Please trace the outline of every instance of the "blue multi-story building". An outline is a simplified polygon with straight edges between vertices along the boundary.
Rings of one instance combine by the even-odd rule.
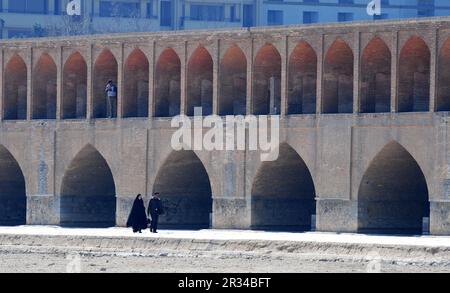
[[[235,27],[245,27],[275,25],[285,25],[348,21],[388,19],[423,17],[436,16],[450,16],[450,0],[381,0],[381,14],[372,16],[367,13],[367,5],[373,0],[79,0],[81,4],[81,16],[73,17],[66,16],[66,7],[70,0],[0,0],[0,30],[2,38],[8,38],[47,35],[97,33],[136,31],[180,30],[195,29],[211,29]]]
[[[279,25],[304,24],[326,22],[359,21],[368,20],[410,18],[440,16],[450,16],[450,0],[380,0],[380,14],[370,15],[367,11],[367,7],[373,0],[273,0],[267,1],[260,1],[264,4],[260,6],[260,12],[261,16],[259,25]]]

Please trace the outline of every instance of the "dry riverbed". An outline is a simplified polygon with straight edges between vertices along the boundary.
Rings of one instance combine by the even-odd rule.
[[[204,255],[200,254],[178,255],[173,255],[162,253],[158,255],[147,255],[143,256],[128,254],[119,254],[83,252],[68,253],[35,251],[26,247],[20,248],[16,247],[12,249],[0,249],[0,273],[63,273],[67,272],[110,273],[132,272],[137,273],[226,273],[310,273],[353,272],[357,273],[370,271],[422,273],[433,272],[450,272],[450,266],[446,264],[419,264],[378,261],[358,261],[327,257],[322,259],[316,255],[298,257],[286,256],[236,255]]]

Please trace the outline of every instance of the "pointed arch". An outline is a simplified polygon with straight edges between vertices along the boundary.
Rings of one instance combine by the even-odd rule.
[[[325,58],[324,71],[324,91],[322,107],[322,113],[353,113],[353,85],[354,57],[353,52],[349,45],[342,39],[338,38],[328,50]]]
[[[179,57],[175,51],[171,48],[166,48],[160,55],[156,64],[155,77],[155,96],[155,117],[172,117],[180,114],[181,88],[180,86],[181,82],[181,62]]]
[[[277,49],[271,44],[265,44],[258,52],[254,61],[253,76],[253,98],[252,100],[253,114],[257,115],[280,114],[281,106],[281,56]]]
[[[317,67],[317,56],[313,48],[306,42],[303,41],[296,46],[289,59],[289,65],[288,70],[289,74],[288,81],[289,82],[288,87],[289,91],[288,96],[288,114],[311,114],[316,113]]]
[[[125,62],[124,75],[124,87],[123,110],[123,117],[144,117],[148,116],[149,79],[149,63],[145,54],[138,48],[135,48]]]
[[[266,162],[261,164],[253,181],[251,195],[251,225],[253,229],[308,231],[311,229],[311,217],[316,213],[315,194],[315,189],[313,180],[310,172],[307,166],[303,160],[293,148],[286,143],[282,143],[279,149],[279,156],[276,161]]]
[[[93,73],[93,118],[106,118],[108,113],[107,112],[107,101],[105,91],[105,87],[108,81],[112,80],[116,85],[118,80],[118,64],[116,59],[110,50],[104,49],[95,61]],[[116,112],[112,114],[113,118],[117,116],[117,112],[113,111]]]
[[[204,47],[200,46],[193,53],[188,63],[188,73],[187,96],[187,115],[194,116],[194,107],[202,107],[202,111],[203,115],[212,115],[213,85],[213,60],[208,50]]]
[[[153,192],[159,192],[166,212],[160,219],[160,225],[164,227],[187,229],[209,228],[210,224],[210,218],[212,211],[212,193],[210,180],[207,172],[203,164],[196,154],[192,151],[184,151],[173,151],[167,158],[158,171],[153,187]]]
[[[62,119],[79,119],[86,118],[87,92],[87,64],[83,56],[78,52],[73,52],[64,64],[63,73],[63,87],[62,110]]]
[[[437,111],[450,111],[450,37],[444,44],[440,50],[438,60],[438,75],[437,96],[436,107]]]
[[[429,110],[430,92],[430,65],[431,55],[428,45],[418,36],[412,36],[405,44],[400,52],[399,67],[399,71],[401,74],[399,75],[398,96],[398,112],[424,112]]]
[[[246,56],[238,45],[232,45],[226,52],[223,57],[220,64],[220,84],[219,107],[219,115],[246,115],[247,76],[247,63]]]
[[[18,163],[11,153],[2,145],[0,145],[0,225],[5,226],[23,225],[26,224],[26,185],[23,173]]]
[[[108,227],[115,226],[116,210],[116,193],[115,182],[110,167],[104,158],[92,145],[88,144],[77,154],[66,169],[62,182],[60,194],[60,222],[61,226],[77,227]]]
[[[3,116],[5,120],[25,120],[27,117],[27,79],[28,75],[27,70],[27,66],[23,59],[18,54],[14,54],[6,65],[4,77],[4,97]]]
[[[429,217],[429,212],[428,190],[425,177],[420,167],[416,161],[412,156],[405,148],[395,141],[391,141],[377,154],[365,172],[360,184],[358,195],[358,231],[369,233],[422,234],[422,222],[424,217]]]
[[[385,42],[381,38],[377,37],[372,39],[363,51],[361,63],[361,73],[360,94],[361,98],[360,107],[360,112],[365,113],[371,113],[390,112],[391,104],[391,53]]]
[[[57,84],[57,67],[52,57],[47,53],[43,53],[40,57],[36,64],[33,74],[32,101],[32,119],[56,119],[56,106]]]

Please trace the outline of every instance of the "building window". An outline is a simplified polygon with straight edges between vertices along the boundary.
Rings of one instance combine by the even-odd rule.
[[[304,11],[303,14],[303,23],[306,24],[317,23],[318,21],[318,12]]]
[[[220,5],[199,5],[195,4],[190,6],[190,16],[192,20],[205,21],[224,21],[224,6]]]
[[[140,4],[138,3],[115,2],[108,1],[100,1],[100,8],[99,15],[102,17],[140,17]]]
[[[282,25],[283,23],[283,11],[277,10],[268,10],[268,20],[267,18],[268,25]]]
[[[345,12],[343,13],[338,13],[338,21],[341,22],[353,21],[353,13],[349,13]]]
[[[230,21],[233,22],[237,21],[236,12],[236,5],[234,5],[230,7]]]
[[[147,12],[146,10],[147,14],[147,18],[151,18],[155,17],[153,9],[153,3],[151,0],[147,2]]]
[[[9,12],[18,13],[27,13],[46,14],[48,11],[48,1],[46,0],[9,0],[8,3],[8,8]]]
[[[172,7],[171,2],[167,1],[161,1],[161,6],[160,21],[160,25],[162,26],[171,27],[172,25]]]
[[[435,12],[435,5],[434,0],[418,0],[418,17],[429,17],[434,16]]]
[[[31,30],[17,29],[9,29],[8,32],[8,38],[28,38],[33,36],[33,32]]]
[[[254,6],[249,4],[245,4],[243,7],[243,26],[246,27],[250,27],[254,26],[255,22],[254,21]]]
[[[389,17],[387,13],[383,13],[380,15],[375,15],[373,16],[374,20],[379,20],[388,19]]]

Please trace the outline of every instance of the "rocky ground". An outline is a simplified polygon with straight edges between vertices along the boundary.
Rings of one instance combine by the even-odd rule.
[[[143,234],[133,234],[128,230],[119,228],[98,230],[66,229],[54,227],[40,227],[0,228],[0,273],[46,273],[83,272],[110,273],[129,272],[162,273],[264,273],[369,272],[404,272],[411,273],[450,272],[450,237],[391,237],[344,234],[339,235],[315,233],[302,234],[237,231],[162,231],[159,235]]]
[[[391,261],[387,262],[353,261],[338,259],[320,259],[319,255],[311,258],[299,257],[273,257],[256,255],[252,256],[227,256],[223,255],[213,256],[190,255],[184,256],[173,256],[164,254],[153,256],[123,255],[106,255],[99,253],[46,253],[30,251],[26,248],[10,250],[0,250],[0,273],[60,273],[71,272],[100,273],[119,273],[123,272],[144,273],[342,273],[346,272],[355,273],[371,272],[410,273],[450,272],[450,265],[400,263]]]

